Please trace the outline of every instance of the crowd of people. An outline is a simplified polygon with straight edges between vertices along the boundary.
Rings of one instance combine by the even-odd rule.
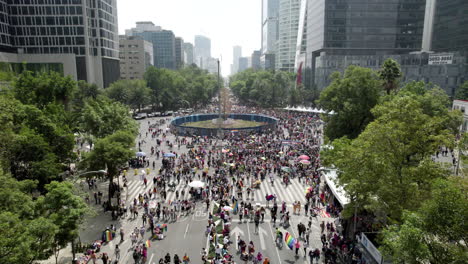
[[[340,216],[341,208],[329,202],[330,192],[322,181],[320,171],[321,166],[319,153],[322,140],[323,123],[317,114],[300,113],[239,107],[236,112],[256,112],[275,117],[278,121],[276,129],[259,134],[238,132],[225,134],[222,138],[172,135],[166,120],[148,121],[148,131],[139,135],[138,146],[140,152],[144,146],[152,151],[146,156],[133,159],[130,163],[131,169],[153,168],[153,176],[148,172],[139,174],[144,185],[152,184],[148,191],[139,194],[131,201],[122,200],[121,206],[126,216],[128,210],[132,219],[137,219],[141,213],[141,226],[130,235],[133,248],[133,257],[136,262],[146,263],[148,248],[142,239],[146,232],[151,232],[151,238],[164,239],[164,230],[158,229],[157,224],[174,222],[182,216],[193,213],[196,203],[205,204],[208,210],[213,200],[221,206],[217,207],[232,206],[233,210],[229,212],[219,210],[213,213],[225,222],[228,229],[223,233],[226,241],[216,248],[214,257],[208,258],[209,249],[203,250],[202,259],[203,263],[234,263],[231,246],[232,242],[229,230],[229,224],[236,213],[241,225],[245,221],[255,222],[256,232],[266,216],[270,216],[272,225],[285,230],[291,226],[291,218],[297,215],[309,216],[309,223],[300,223],[297,227],[299,235],[294,246],[296,257],[302,247],[304,257],[310,257],[310,262],[336,263],[336,259],[339,254],[349,255],[358,262],[360,256],[350,240],[346,240],[340,230],[332,223],[323,221],[320,225],[322,248],[312,248],[310,238],[312,221],[318,221],[318,212],[325,211],[336,218]],[[258,206],[252,197],[259,184],[275,184],[277,178],[287,187],[294,177],[308,190],[304,195],[305,203],[296,200],[292,205],[280,200],[276,194],[269,194],[264,198],[267,205]],[[246,263],[250,260],[254,263],[270,263],[270,259],[261,252],[256,251],[252,241],[247,242],[239,236],[236,251]],[[189,257],[185,254],[182,259],[176,254],[167,253],[166,257],[160,259],[159,263],[189,263]],[[167,190],[182,183],[185,187],[176,191],[175,200],[167,201]],[[212,241],[214,236],[213,222],[209,222],[214,217],[210,212],[210,217],[205,235]],[[204,187],[196,188],[187,186],[194,180],[199,180],[205,183]],[[162,166],[156,166],[157,159],[161,161]],[[187,151],[180,151],[181,146],[185,146]],[[291,212],[290,205],[294,206]]]

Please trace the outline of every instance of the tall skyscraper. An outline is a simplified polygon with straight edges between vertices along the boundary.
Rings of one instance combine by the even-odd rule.
[[[261,52],[260,50],[256,50],[255,52],[254,50],[251,56],[251,68],[255,70],[259,70],[261,67],[260,56],[261,58]]]
[[[94,83],[101,87],[106,87],[119,78],[119,67],[118,51],[119,43],[117,21],[117,0],[104,0],[88,1],[84,0],[62,1],[14,1],[0,0],[0,61],[14,64],[25,62],[43,64],[59,64],[63,74],[70,74],[76,79]]]
[[[462,15],[467,9],[467,1],[445,0],[391,0],[380,2],[373,0],[309,0],[307,8],[307,17],[306,21],[307,35],[305,60],[306,64],[304,75],[305,85],[322,89],[329,85],[330,81],[329,76],[336,71],[343,71],[350,65],[357,65],[377,70],[387,58],[392,58],[400,64],[403,75],[401,82],[418,81],[430,82],[444,89],[448,95],[453,95],[457,87],[468,78],[468,71],[465,41],[460,40],[467,36],[467,32],[463,26],[467,20],[466,16]],[[433,50],[437,53],[426,53]]]
[[[239,72],[241,72],[247,69],[249,64],[249,58],[247,57],[240,57],[239,59],[238,66],[239,64],[238,71]]]
[[[236,74],[238,72],[239,64],[239,58],[242,57],[242,47],[240,46],[234,46],[233,49],[233,62],[231,72],[232,75]]]
[[[275,46],[278,39],[278,28],[279,6],[279,0],[262,0],[262,33],[261,44],[262,46],[261,50],[263,54],[268,53],[275,53],[276,49]]]
[[[175,54],[176,68],[179,69],[183,67],[184,63],[184,43],[183,38],[179,37],[176,37],[175,40]]]
[[[468,1],[464,0],[426,0],[435,2],[435,10],[433,22],[432,50],[437,52],[456,51],[461,51],[468,52]]]
[[[193,64],[194,62],[194,51],[193,44],[188,42],[184,43],[184,59],[186,64],[189,65]]]
[[[134,28],[129,29],[125,30],[125,35],[129,36],[133,36],[137,34],[137,33],[141,33],[145,31],[160,31],[163,29],[159,26],[155,26],[155,25],[153,22],[149,21],[138,21],[140,22],[136,22],[136,27]]]
[[[169,30],[161,30],[159,31],[150,31],[136,32],[135,35],[142,36],[144,40],[152,43],[153,47],[154,65],[158,68],[165,68],[175,70],[176,68],[176,52],[175,37],[173,32]]]
[[[194,41],[194,53],[195,63],[201,68],[206,69],[207,67],[208,61],[210,57],[211,59],[211,40],[207,37],[200,35],[196,35]]]
[[[261,26],[262,30],[261,45],[261,67],[264,69],[274,69],[275,65],[274,61],[276,52],[277,43],[279,35],[279,0],[262,0],[262,13]]]
[[[296,47],[299,23],[300,8],[301,2],[300,0],[279,0],[279,35],[277,43],[276,58],[276,69],[286,71],[294,71],[295,60],[296,54]]]
[[[144,40],[138,36],[120,36],[119,48],[120,50],[119,56],[120,60],[120,69],[121,79],[143,79],[144,74],[149,66],[154,65],[153,47],[152,43]]]

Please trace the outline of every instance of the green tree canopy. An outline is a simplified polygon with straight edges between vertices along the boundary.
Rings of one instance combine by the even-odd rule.
[[[422,205],[420,209],[414,212],[405,212],[402,225],[393,225],[386,228],[382,234],[383,240],[383,244],[382,249],[385,254],[392,257],[393,261],[400,263],[433,263],[437,264],[450,263],[466,263],[468,248],[467,246],[468,230],[467,218],[468,220],[468,203],[466,197],[467,190],[466,179],[438,179],[433,182],[432,187],[431,196]]]
[[[461,86],[457,88],[455,94],[454,99],[461,100],[468,100],[468,81],[465,81]]]
[[[181,107],[191,107],[196,108],[207,104],[215,94],[218,88],[216,77],[205,70],[200,69],[195,65],[191,65],[176,71],[165,69],[160,69],[153,67],[148,68],[144,76],[148,86],[151,90],[150,95],[150,103],[154,109],[159,109],[163,111],[170,110],[175,110]]]
[[[271,71],[255,71],[252,69],[248,69],[239,73],[238,73],[230,78],[230,87],[233,93],[242,103],[246,104],[270,108],[271,107],[279,107],[284,106],[288,103],[290,90],[294,88],[294,78],[293,74],[280,71],[275,73]]]
[[[379,101],[381,94],[381,82],[378,78],[376,73],[370,69],[354,66],[350,66],[346,70],[343,76],[336,72],[331,76],[332,80],[331,84],[321,92],[318,103],[328,111],[334,111],[335,115],[327,115],[323,117],[327,123],[325,130],[325,135],[331,140],[346,136],[352,139],[357,137],[374,118],[371,110]]]
[[[100,96],[95,100],[88,100],[83,109],[81,119],[81,131],[97,138],[103,138],[116,132],[119,130],[128,130],[136,134],[137,130],[137,124],[131,117],[128,108],[117,102],[112,101],[105,97]]]
[[[16,98],[24,104],[29,104],[37,106],[38,108],[42,108],[53,102],[59,102],[67,106],[70,101],[76,87],[76,83],[70,76],[64,77],[56,72],[52,72],[37,74],[35,74],[29,71],[26,71],[21,74],[18,77],[14,82],[13,91]]]
[[[384,82],[384,88],[387,94],[389,94],[397,89],[398,85],[399,78],[403,75],[400,69],[400,65],[394,60],[390,58],[386,60],[385,60],[379,71],[379,75],[380,77]]]
[[[112,184],[114,177],[118,175],[119,170],[126,165],[129,159],[135,156],[135,151],[133,148],[135,135],[128,131],[124,130],[119,130],[114,133],[98,140],[95,145],[94,149],[90,152],[85,154],[83,160],[79,166],[82,168],[92,171],[103,170],[101,169],[107,168],[107,174],[109,181],[109,204],[113,193]]]
[[[140,110],[146,106],[150,101],[151,89],[147,87],[145,80],[120,80],[111,84],[109,87],[105,89],[105,94],[110,98],[116,101],[129,106],[134,110]]]
[[[372,111],[376,119],[368,125],[362,133],[354,140],[342,139],[335,140],[333,144],[334,148],[323,153],[323,158],[326,164],[333,164],[341,170],[339,180],[351,196],[354,203],[373,212],[385,221],[389,219],[397,222],[401,220],[403,210],[416,210],[430,193],[430,182],[434,179],[444,177],[449,173],[438,164],[432,161],[430,156],[441,146],[452,146],[454,138],[453,134],[447,127],[450,119],[460,117],[450,115],[449,111],[441,112],[433,116],[425,113],[424,96],[415,94],[402,96],[397,95],[376,106]]]

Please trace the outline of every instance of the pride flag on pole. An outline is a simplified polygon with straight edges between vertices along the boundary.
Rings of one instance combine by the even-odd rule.
[[[286,232],[285,237],[285,242],[291,250],[292,250],[296,242],[296,240],[291,236],[289,232]]]
[[[236,199],[233,206],[233,212],[236,213],[237,213],[238,209],[238,202]]]

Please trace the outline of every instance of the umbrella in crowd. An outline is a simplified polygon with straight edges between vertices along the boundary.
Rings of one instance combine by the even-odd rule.
[[[166,153],[165,152],[164,157],[174,157],[177,156],[173,153]]]
[[[291,168],[289,167],[281,167],[281,170],[285,172],[289,172],[288,173],[292,172]]]
[[[299,159],[302,160],[309,160],[310,158],[310,157],[306,155],[303,155],[299,156]]]
[[[144,152],[136,152],[136,156],[138,157],[142,157],[146,156],[146,153]]]
[[[193,181],[188,184],[190,187],[197,188],[201,188],[205,186],[205,183],[201,181],[196,180],[194,181]]]
[[[308,165],[312,163],[308,160],[301,160],[299,161],[301,164]]]
[[[222,149],[222,153],[227,153],[231,150],[228,149]]]
[[[226,211],[230,211],[229,212],[233,210],[234,209],[230,206],[225,206],[221,209],[223,210]]]

